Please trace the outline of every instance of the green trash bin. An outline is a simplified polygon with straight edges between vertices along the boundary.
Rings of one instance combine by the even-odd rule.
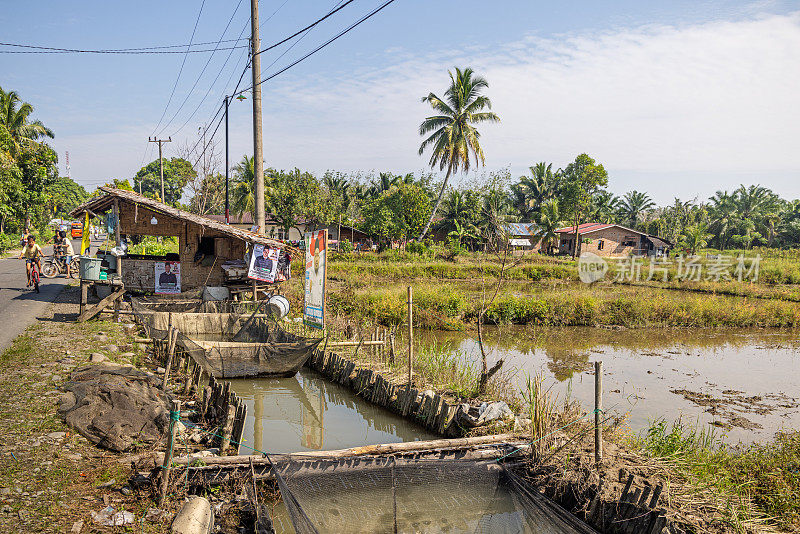
[[[80,259],[80,278],[84,280],[91,280],[95,281],[100,280],[101,264],[102,260],[101,258],[82,256]]]

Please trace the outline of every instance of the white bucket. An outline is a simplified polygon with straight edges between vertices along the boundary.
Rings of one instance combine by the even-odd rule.
[[[288,314],[289,310],[289,302],[284,296],[280,295],[275,295],[270,298],[267,304],[267,312],[276,317],[274,318],[280,319],[284,317]]]

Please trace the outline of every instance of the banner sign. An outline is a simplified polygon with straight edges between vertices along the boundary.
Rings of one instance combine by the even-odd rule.
[[[304,323],[309,326],[324,330],[325,293],[327,240],[328,236],[328,229],[305,234],[305,284],[304,307]]]
[[[160,294],[179,294],[181,291],[181,281],[180,262],[156,262],[154,267],[155,273],[155,293]]]
[[[266,247],[261,244],[254,244],[251,256],[248,274],[248,278],[271,283],[275,282],[278,269],[280,250]]]

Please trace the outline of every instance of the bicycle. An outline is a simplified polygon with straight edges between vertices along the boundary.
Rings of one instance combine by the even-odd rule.
[[[30,279],[33,284],[35,292],[40,293],[39,283],[40,279],[39,272],[39,264],[36,262],[32,262],[32,265],[30,275]]]
[[[67,271],[67,263],[64,255],[55,256],[55,255],[47,259],[42,267],[42,275],[48,278],[53,278],[59,274],[66,273]],[[70,277],[74,279],[78,277],[80,264],[79,257],[74,255],[69,265],[70,269]]]

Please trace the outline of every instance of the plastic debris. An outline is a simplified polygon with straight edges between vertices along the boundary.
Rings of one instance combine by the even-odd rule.
[[[126,511],[117,511],[113,506],[109,506],[97,512],[91,511],[92,521],[96,524],[103,526],[122,526],[134,523],[135,517],[133,513]]]

